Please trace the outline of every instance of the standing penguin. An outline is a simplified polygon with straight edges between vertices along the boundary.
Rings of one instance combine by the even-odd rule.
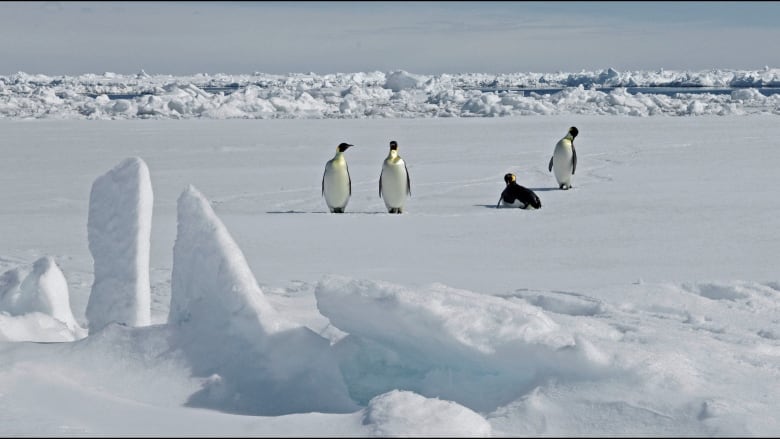
[[[389,154],[384,161],[380,175],[379,182],[379,195],[384,201],[389,213],[395,213],[400,214],[402,212],[407,195],[411,196],[410,183],[410,177],[405,162],[399,155],[397,151],[398,145],[396,141],[391,141]]]
[[[338,145],[336,155],[326,163],[322,181],[322,193],[331,213],[343,213],[351,195],[351,180],[346,160],[344,156],[344,152],[353,145],[346,143],[342,143]]]
[[[504,177],[506,185],[496,206],[497,209],[502,205],[506,207],[518,207],[522,209],[528,209],[533,210],[542,208],[541,201],[535,192],[517,183],[515,174],[507,173]]]
[[[574,138],[578,135],[578,129],[575,127],[570,127],[566,136],[559,140],[555,147],[553,155],[550,160],[548,170],[552,172],[553,170],[560,189],[567,190],[572,187],[571,183],[571,179],[575,172],[577,163],[577,157],[575,148],[573,142]]]

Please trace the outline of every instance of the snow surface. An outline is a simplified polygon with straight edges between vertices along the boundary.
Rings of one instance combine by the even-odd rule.
[[[681,117],[626,117],[618,99],[607,113],[588,105],[530,117],[419,117],[415,93],[395,95],[400,117],[327,118],[330,113],[281,112],[267,120],[165,120],[166,116],[128,120],[87,120],[64,103],[24,105],[29,114],[8,113],[9,103],[22,101],[8,90],[26,83],[30,96],[50,93],[37,76],[25,76],[25,81],[4,85],[1,134],[0,190],[0,434],[10,436],[341,436],[775,436],[779,430],[780,345],[779,214],[773,165],[780,160],[778,111],[680,112]],[[145,247],[149,254],[149,325],[107,320],[97,331],[87,313],[94,284],[117,273],[142,272]],[[388,140],[399,141],[415,188],[403,215],[388,215],[376,190]],[[121,195],[138,195],[138,173],[110,173],[125,163],[147,171],[155,196],[137,210],[152,216],[148,239],[133,219],[88,223],[96,208]],[[340,141],[349,141],[353,194],[346,214],[329,214],[320,190],[322,166]],[[578,166],[571,191],[559,191],[547,165],[554,146],[572,125],[578,127]],[[507,171],[541,197],[544,208],[534,211],[494,208]],[[118,245],[101,244],[102,255],[120,255],[99,272],[90,235],[99,230]],[[117,179],[107,194],[93,199],[90,189],[107,174]],[[692,95],[678,98],[680,107],[709,107]],[[122,257],[129,243],[138,243],[139,259]],[[374,74],[333,75],[339,84]],[[593,92],[578,87],[562,91],[558,98]],[[403,76],[390,78],[406,88]]]

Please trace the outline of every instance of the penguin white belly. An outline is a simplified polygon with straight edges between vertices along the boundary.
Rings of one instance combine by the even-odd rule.
[[[571,186],[573,152],[572,152],[571,143],[565,140],[559,141],[554,150],[553,159],[553,169],[555,177],[559,185],[564,184]]]
[[[407,177],[405,165],[403,161],[398,161],[395,163],[389,163],[386,161],[383,165],[382,174],[381,172],[382,197],[387,208],[403,208],[408,192],[407,183]]]
[[[342,209],[346,207],[350,197],[350,182],[346,163],[334,162],[329,162],[326,166],[324,177],[324,194],[327,205],[331,209],[338,208]]]
[[[536,210],[536,208],[529,204],[526,205],[526,204],[518,200],[514,200],[516,201],[509,203],[505,202],[507,201],[501,200],[501,206],[507,208],[517,208],[529,210]]]
[[[502,207],[511,208],[524,208],[525,204],[518,200],[514,200],[511,204],[507,202],[502,199],[501,201],[501,205]]]

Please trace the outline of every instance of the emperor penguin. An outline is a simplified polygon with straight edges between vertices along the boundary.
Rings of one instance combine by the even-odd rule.
[[[401,158],[397,151],[398,145],[396,141],[391,141],[389,153],[383,163],[379,181],[379,195],[384,201],[389,213],[401,214],[406,200],[407,196],[411,196],[410,179],[405,161]]]
[[[322,194],[331,213],[344,213],[347,204],[351,195],[351,180],[346,160],[344,156],[344,152],[353,145],[346,143],[340,143],[337,148],[335,156],[326,163],[322,181]]]
[[[541,201],[535,192],[517,183],[515,174],[511,173],[507,173],[504,177],[506,187],[502,192],[499,200],[496,206],[497,209],[502,205],[506,207],[515,207],[532,210],[539,209],[542,207]]]
[[[575,127],[570,127],[566,135],[558,141],[556,145],[548,166],[548,169],[551,173],[554,169],[554,174],[560,189],[567,190],[571,188],[571,179],[576,170],[577,162],[577,156],[573,141],[578,134],[578,129]]]

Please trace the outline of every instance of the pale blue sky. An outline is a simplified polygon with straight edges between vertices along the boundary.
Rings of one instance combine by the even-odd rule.
[[[423,74],[479,72],[494,73],[598,70],[610,67],[620,70],[703,70],[715,68],[748,70],[780,66],[780,56],[774,47],[780,39],[780,2],[286,2],[0,2],[0,75],[22,72],[52,75],[113,72],[185,75],[199,73],[337,73],[402,70]]]

